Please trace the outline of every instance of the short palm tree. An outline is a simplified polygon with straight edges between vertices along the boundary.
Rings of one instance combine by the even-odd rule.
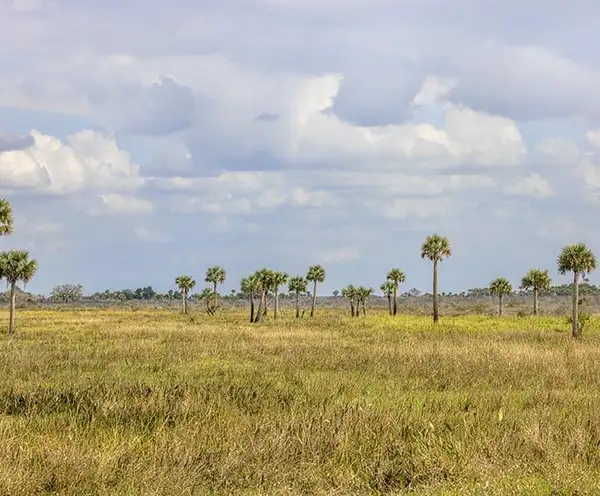
[[[306,279],[299,275],[290,278],[288,282],[288,286],[289,292],[295,294],[295,300],[296,318],[300,318],[300,309],[299,298],[301,294],[305,294],[308,289],[308,283]]]
[[[324,268],[320,265],[316,265],[310,267],[307,273],[306,280],[313,283],[313,287],[312,302],[310,316],[313,317],[314,315],[316,302],[317,292],[317,283],[323,283],[326,277],[326,273]]]
[[[272,289],[274,293],[274,309],[273,316],[275,321],[277,318],[279,306],[279,287],[285,284],[288,280],[289,276],[287,273],[278,271],[273,271],[272,276]]]
[[[572,332],[572,338],[578,338],[580,329],[579,322],[579,279],[597,268],[597,259],[591,250],[583,243],[577,243],[565,246],[561,251],[557,259],[558,272],[562,275],[573,271]]]
[[[29,258],[29,253],[24,250],[13,250],[0,253],[0,279],[5,278],[10,288],[10,305],[9,328],[9,335],[14,335],[16,297],[16,293],[17,283],[22,282],[26,284],[32,279],[37,271],[38,265],[37,261]]]
[[[258,322],[263,320],[266,313],[267,303],[267,295],[273,286],[273,275],[274,273],[271,269],[263,268],[254,273],[259,291],[260,297],[259,306],[254,322]]]
[[[240,286],[241,292],[249,299],[250,305],[250,323],[254,322],[255,312],[255,297],[259,294],[260,288],[255,273],[249,276],[241,279]]]
[[[13,230],[13,225],[14,223],[11,205],[8,200],[4,199],[0,199],[0,236],[8,235],[12,234]]]
[[[369,287],[360,286],[357,290],[357,298],[358,302],[357,307],[357,311],[356,315],[358,316],[358,304],[362,305],[363,316],[366,316],[366,302],[369,297],[374,293],[374,289]]]
[[[503,296],[508,295],[512,292],[512,286],[506,278],[501,277],[492,281],[489,288],[490,294],[498,296],[499,306],[499,316],[502,316],[502,312],[503,306],[502,307],[503,300]]]
[[[538,315],[538,297],[539,293],[549,290],[551,285],[551,279],[547,270],[537,269],[530,269],[523,277],[521,281],[521,288],[525,290],[531,289],[533,292],[533,315]]]
[[[393,268],[388,272],[387,276],[387,280],[391,282],[394,286],[393,301],[393,315],[397,315],[397,305],[398,291],[400,283],[405,283],[406,277],[403,271],[397,268]]]
[[[341,294],[344,297],[348,299],[351,307],[351,316],[353,317],[355,316],[355,312],[358,313],[358,309],[355,310],[355,301],[357,298],[358,293],[357,288],[351,284],[342,289]]]
[[[383,283],[380,287],[381,290],[383,294],[387,297],[388,301],[389,314],[393,316],[392,301],[392,297],[394,294],[396,288],[393,282],[392,282],[388,280],[387,281]]]
[[[434,234],[427,237],[421,248],[421,258],[425,259],[426,258],[433,262],[433,322],[436,323],[439,321],[438,296],[438,267],[440,262],[452,255],[450,243],[447,237],[444,237]]]
[[[205,282],[213,284],[213,309],[217,310],[218,304],[218,295],[217,286],[224,283],[226,279],[226,271],[222,267],[218,266],[214,266],[207,269],[205,276]]]
[[[210,288],[204,288],[200,293],[196,295],[196,299],[201,302],[203,300],[206,306],[206,310],[209,315],[215,315],[214,298],[214,290]]]
[[[175,282],[182,295],[182,310],[184,314],[188,314],[188,298],[189,292],[196,286],[196,281],[190,276],[183,275],[179,276],[175,279]]]

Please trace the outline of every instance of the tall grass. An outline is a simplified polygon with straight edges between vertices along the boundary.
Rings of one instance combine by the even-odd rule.
[[[18,314],[16,338],[0,337],[0,494],[349,494],[552,494],[600,494],[600,333],[596,321],[588,323],[582,342],[571,342],[564,318],[521,318],[463,317],[445,318],[435,328],[426,317],[390,317],[381,313],[354,320],[335,310],[311,319],[246,324],[246,313],[229,313],[212,319],[199,314],[188,319],[173,312],[144,310],[103,310],[55,311],[23,310]]]

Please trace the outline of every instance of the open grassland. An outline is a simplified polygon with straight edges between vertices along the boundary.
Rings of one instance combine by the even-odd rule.
[[[0,338],[0,495],[54,494],[315,494],[401,494],[411,492],[429,495],[600,494],[600,325],[594,320],[587,325],[581,342],[571,342],[564,317],[523,318],[461,317],[444,318],[435,328],[427,317],[376,315],[352,319],[337,311],[324,312],[313,320],[284,320],[251,326],[245,313],[231,313],[213,318],[199,314],[190,319],[175,313],[155,310],[82,310],[58,311],[22,310],[17,317],[17,336]]]

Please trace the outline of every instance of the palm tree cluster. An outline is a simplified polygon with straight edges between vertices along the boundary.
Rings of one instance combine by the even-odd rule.
[[[15,314],[17,287],[18,282],[26,284],[32,279],[37,271],[38,265],[37,261],[30,259],[28,251],[24,250],[11,250],[0,252],[0,279],[5,279],[10,289],[10,296],[9,331],[9,335],[13,335],[15,330]],[[12,209],[8,200],[4,199],[0,199],[0,236],[4,236],[12,234],[14,229],[14,221]]]
[[[201,293],[194,296],[196,300],[205,302],[207,311],[210,315],[214,315],[218,309],[218,285],[223,284],[226,279],[226,272],[221,266],[213,266],[206,270],[204,281],[212,285],[212,288],[204,288]],[[175,278],[175,283],[181,293],[182,299],[182,313],[188,314],[188,304],[190,297],[190,293],[196,285],[196,281],[190,276],[186,275],[182,275]]]
[[[349,300],[351,309],[351,316],[358,317],[362,308],[363,317],[366,315],[366,301],[373,293],[375,289],[362,286],[349,285],[342,289],[341,295]]]

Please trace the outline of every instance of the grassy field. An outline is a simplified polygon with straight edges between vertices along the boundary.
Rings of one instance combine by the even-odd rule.
[[[353,320],[337,311],[324,312],[312,321],[290,319],[251,326],[242,312],[212,318],[199,314],[190,319],[174,312],[145,310],[20,310],[16,338],[0,337],[0,495],[57,494],[273,494],[342,495],[415,493],[429,495],[600,494],[600,326],[594,321],[587,325],[581,342],[572,343],[564,318],[451,317],[433,327],[427,317],[390,317],[382,313]]]

